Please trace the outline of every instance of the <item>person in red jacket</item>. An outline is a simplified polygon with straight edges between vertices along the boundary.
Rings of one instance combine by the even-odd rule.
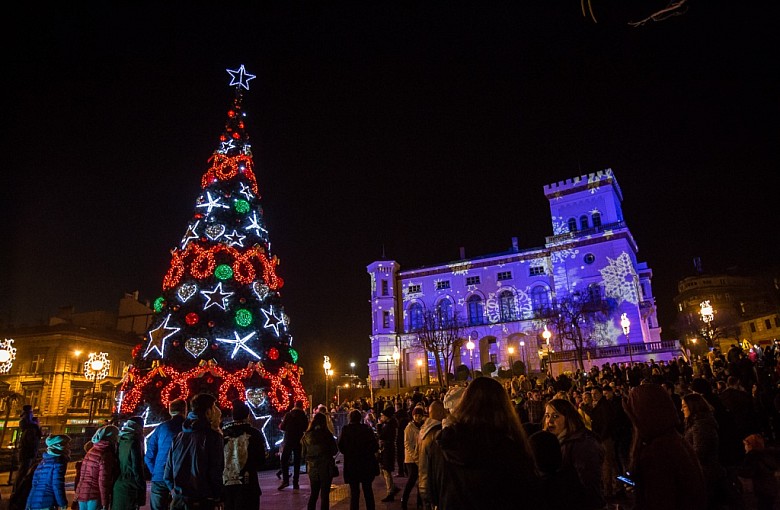
[[[75,489],[75,496],[79,503],[79,510],[94,510],[100,508],[108,508],[111,504],[114,483],[118,474],[118,464],[116,448],[119,431],[117,427],[112,425],[107,425],[96,430],[91,440],[93,445],[86,453],[82,461],[79,473],[79,481]]]

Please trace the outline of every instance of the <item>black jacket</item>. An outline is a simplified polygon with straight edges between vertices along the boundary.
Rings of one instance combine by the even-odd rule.
[[[300,442],[308,426],[308,419],[305,413],[302,409],[294,408],[286,414],[278,428],[284,432],[284,444],[291,447],[300,448]]]
[[[207,420],[191,413],[182,425],[182,432],[174,439],[165,469],[165,483],[175,496],[181,496],[194,499],[220,499],[222,490],[222,479],[224,467],[224,459],[223,438],[221,434],[211,428]]]
[[[245,433],[249,435],[247,459],[242,468],[241,473],[243,477],[244,484],[259,487],[257,474],[262,468],[264,464],[266,452],[265,442],[262,434],[258,429],[243,421],[227,423],[223,428],[224,441],[227,443],[229,438],[234,437],[238,437]]]
[[[343,454],[344,460],[343,475],[345,483],[358,482],[370,482],[380,473],[376,454],[379,448],[377,438],[370,426],[360,423],[350,423],[343,427],[341,436],[338,442],[338,449]]]

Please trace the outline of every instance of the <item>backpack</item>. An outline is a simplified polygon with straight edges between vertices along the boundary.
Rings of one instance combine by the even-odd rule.
[[[247,482],[243,469],[247,462],[250,436],[248,433],[243,433],[238,436],[233,437],[228,435],[225,439],[224,450],[224,459],[225,459],[223,475],[223,483],[225,486],[234,485],[240,485]]]

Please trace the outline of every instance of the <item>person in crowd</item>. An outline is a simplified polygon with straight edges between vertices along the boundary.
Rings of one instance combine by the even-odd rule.
[[[392,405],[389,405],[382,410],[377,428],[378,437],[380,448],[380,467],[385,483],[387,493],[381,502],[389,502],[394,500],[395,496],[401,490],[394,484],[393,471],[396,461],[396,438],[398,425]]]
[[[80,466],[78,477],[78,481],[75,485],[75,498],[78,502],[79,510],[92,510],[100,508],[109,508],[112,502],[113,494],[113,486],[118,474],[119,467],[117,455],[117,445],[119,430],[116,426],[107,425],[98,429],[93,435],[90,442],[91,446],[86,452]]]
[[[578,412],[582,418],[585,425],[587,429],[592,430],[592,420],[591,418],[593,410],[593,400],[592,395],[590,391],[584,391],[582,394],[582,400],[578,407]]]
[[[376,432],[377,427],[378,423],[376,416],[373,409],[369,408],[369,409],[365,411],[365,414],[363,418],[363,423],[369,426]]]
[[[523,505],[528,508],[540,508],[540,482],[535,472],[533,457],[523,428],[506,391],[497,380],[487,377],[478,377],[468,384],[459,402],[453,409],[437,440],[430,443],[428,454],[427,493],[433,506],[444,509],[485,509],[502,510],[518,507],[518,496],[523,495]]]
[[[144,467],[144,419],[138,415],[128,419],[119,431],[118,450],[119,472],[113,488],[112,510],[136,510],[146,504],[146,485]]]
[[[70,436],[61,434],[47,437],[45,442],[47,450],[43,453],[41,461],[37,465],[33,476],[31,489],[27,499],[26,508],[32,510],[57,508],[67,508],[68,504],[65,488],[65,476],[70,458]]]
[[[694,450],[678,431],[678,415],[670,396],[660,385],[653,383],[644,383],[631,390],[623,406],[634,427],[628,475],[635,480],[635,510],[681,509],[692,510],[702,510],[706,508],[706,486],[703,474]]]
[[[528,417],[528,422],[534,424],[541,424],[543,419],[544,411],[544,404],[539,389],[535,388],[528,393],[528,397],[524,404],[526,413]]]
[[[718,397],[728,412],[734,419],[736,430],[736,437],[740,439],[754,433],[760,433],[760,426],[754,409],[752,397],[747,391],[740,386],[740,382],[737,376],[731,375],[726,379],[727,385],[726,389],[719,393]],[[743,450],[740,450],[740,459],[737,459],[738,463],[742,463]],[[736,356],[741,356],[741,348],[738,355]]]
[[[290,477],[289,468],[290,460],[292,457],[293,465],[293,490],[299,490],[299,483],[301,460],[301,440],[308,426],[308,418],[304,410],[303,401],[298,400],[294,404],[293,409],[286,413],[278,428],[284,432],[284,437],[281,449],[280,466],[283,479],[278,489],[282,490],[289,486]]]
[[[379,466],[376,456],[379,449],[378,441],[374,432],[370,426],[362,422],[362,414],[360,410],[354,409],[349,413],[349,423],[343,427],[337,446],[343,457],[343,474],[344,482],[350,486],[350,510],[358,510],[361,488],[364,496],[366,510],[375,510],[375,503],[373,489],[373,480],[379,473]]]
[[[442,421],[446,416],[446,411],[441,400],[432,400],[428,407],[428,417],[422,425],[418,438],[418,491],[422,500],[424,510],[432,510],[429,496],[427,494],[428,453],[432,442],[438,439],[442,428]]]
[[[613,384],[608,384],[603,387],[603,396],[610,405],[611,409],[611,414],[612,426],[610,427],[614,446],[614,463],[612,476],[616,477],[626,471],[631,443],[631,438],[632,426],[623,408],[623,395],[618,392]],[[622,487],[618,487],[616,492],[623,493]]]
[[[687,442],[692,446],[701,466],[706,481],[707,491],[708,509],[719,509],[721,504],[719,492],[720,485],[725,483],[726,473],[718,459],[719,447],[718,426],[713,414],[712,408],[702,396],[696,393],[691,393],[682,397],[682,410],[684,417],[684,436]]]
[[[621,474],[616,456],[616,424],[615,409],[604,393],[613,393],[609,383],[602,386],[595,385],[591,390],[594,403],[591,425],[592,430],[600,440],[604,451],[604,455],[602,479],[604,496],[608,498],[615,496],[622,487],[616,477]]]
[[[752,481],[753,490],[756,500],[757,510],[773,510],[778,497],[779,487],[775,473],[780,467],[775,457],[766,450],[763,436],[756,434],[751,434],[744,439],[745,455],[742,466],[738,469],[738,476]]]
[[[422,425],[425,420],[425,408],[421,405],[417,405],[412,412],[412,420],[408,423],[404,432],[404,440],[406,472],[408,477],[407,481],[403,490],[401,501],[401,510],[407,510],[409,498],[411,492],[417,484],[418,478],[418,441]],[[417,495],[417,508],[421,508],[421,497],[418,488]]]
[[[544,508],[551,510],[567,510],[581,507],[582,503],[588,497],[575,469],[570,465],[564,467],[561,447],[556,435],[545,430],[540,430],[529,436],[529,441],[534,457],[536,469],[541,479],[544,498]]]
[[[225,459],[225,470],[223,474],[223,510],[259,510],[261,491],[258,478],[258,474],[263,465],[266,453],[264,438],[259,430],[251,425],[248,421],[250,410],[246,403],[240,399],[234,399],[232,403],[232,421],[228,422],[223,428]]]
[[[147,440],[144,460],[151,476],[150,496],[149,500],[150,510],[168,510],[171,502],[170,492],[165,483],[164,478],[165,465],[174,438],[181,432],[187,409],[187,402],[182,399],[174,399],[168,406],[168,411],[171,417],[156,427]]]
[[[602,480],[604,457],[604,449],[597,436],[586,427],[580,414],[569,401],[561,399],[554,399],[547,402],[544,417],[544,430],[553,434],[557,437],[560,444],[562,460],[561,464],[564,469],[573,468],[585,490],[585,494],[578,508],[587,509],[599,509],[604,507],[605,503]]]
[[[323,404],[319,404],[317,408],[317,413],[325,414],[327,427],[331,434],[335,436],[335,427],[332,420],[331,415],[327,407]]]
[[[397,466],[398,470],[397,477],[407,477],[405,454],[405,429],[410,422],[410,418],[406,408],[402,402],[398,401],[395,405],[395,417],[398,422],[396,441]]]
[[[190,412],[182,425],[182,432],[174,439],[164,473],[165,482],[172,494],[171,510],[214,510],[222,496],[224,463],[223,437],[217,430],[221,414],[212,395],[202,393],[193,397],[190,402]]]
[[[311,490],[307,506],[307,510],[316,510],[317,499],[320,499],[320,510],[329,510],[329,495],[332,482],[335,475],[333,471],[335,467],[335,456],[338,452],[337,442],[327,425],[327,416],[323,413],[317,412],[313,417],[302,440],[302,454],[306,464]]]
[[[716,393],[714,393],[711,383],[704,378],[698,377],[693,379],[690,387],[691,391],[699,394],[712,406],[714,416],[718,424],[719,442],[719,460],[722,466],[735,466],[740,464],[744,455],[744,449],[741,441],[744,436],[739,435],[734,417],[730,414]]]
[[[30,469],[37,456],[42,433],[39,424],[38,418],[34,416],[31,404],[27,404],[23,406],[19,422],[19,426],[20,434],[18,440],[17,447],[19,463],[15,485],[15,488],[21,481]]]

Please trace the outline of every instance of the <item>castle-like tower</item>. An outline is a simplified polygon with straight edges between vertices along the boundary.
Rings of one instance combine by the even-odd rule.
[[[611,169],[601,171],[544,186],[544,192],[550,204],[552,235],[547,237],[543,248],[519,249],[516,237],[506,252],[457,260],[423,268],[402,270],[395,260],[377,260],[367,266],[371,284],[372,322],[369,374],[374,382],[384,379],[389,387],[431,382],[436,373],[432,356],[419,347],[416,333],[427,310],[457,316],[466,322],[466,335],[473,343],[474,349],[467,349],[466,342],[455,351],[452,368],[464,364],[478,370],[489,362],[508,368],[511,361],[523,361],[530,370],[542,368],[540,358],[548,355],[550,350],[564,351],[568,346],[556,339],[554,330],[549,350],[542,335],[543,327],[537,312],[574,293],[597,293],[617,306],[609,318],[589,331],[588,347],[606,347],[630,343],[636,346],[661,341],[651,283],[652,273],[646,263],[637,261],[638,248],[623,217],[621,190]],[[632,326],[626,336],[620,322],[624,313]]]

